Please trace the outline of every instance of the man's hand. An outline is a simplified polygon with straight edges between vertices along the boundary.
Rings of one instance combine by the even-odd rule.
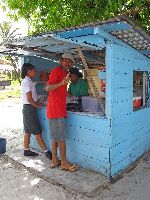
[[[55,84],[47,84],[46,87],[46,91],[49,92],[50,90],[54,90],[64,85],[68,84],[69,80],[70,82],[70,76],[69,78],[70,74],[68,74],[62,81],[62,82]]]
[[[66,74],[68,75],[62,80],[61,84],[64,85],[69,83],[70,79],[70,74]]]

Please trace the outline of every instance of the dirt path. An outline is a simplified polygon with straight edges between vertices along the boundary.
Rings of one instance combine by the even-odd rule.
[[[75,195],[70,194],[66,191],[59,187],[51,184],[46,181],[35,176],[22,167],[17,166],[12,163],[7,161],[2,155],[0,158],[0,200],[67,200],[80,199],[91,200],[90,198],[84,197],[74,194]],[[104,190],[100,195],[92,200],[150,200],[150,154],[145,160],[141,161],[135,169],[129,173],[122,179],[116,183],[110,186],[109,190]],[[21,107],[20,100],[9,100],[0,102],[0,137],[4,137],[8,139],[7,150],[7,154],[12,151],[16,149],[20,149],[22,146],[22,136],[23,138],[22,129],[22,122]]]
[[[0,157],[0,200],[67,200],[67,199],[71,200],[76,198],[76,194],[75,196],[73,196],[65,191],[61,188],[53,185],[39,178],[34,176],[26,170],[21,167],[14,165],[3,158]]]

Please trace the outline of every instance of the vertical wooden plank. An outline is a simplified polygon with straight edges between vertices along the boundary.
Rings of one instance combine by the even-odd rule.
[[[106,68],[106,107],[105,105],[106,112],[105,110],[106,116],[109,119],[113,118],[112,117],[112,103],[113,99],[112,88],[113,70],[113,57],[112,59],[113,53],[112,55],[113,44],[109,43],[108,43],[106,47],[106,54],[105,58]]]

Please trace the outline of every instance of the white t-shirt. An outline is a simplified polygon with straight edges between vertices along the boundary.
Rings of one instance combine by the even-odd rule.
[[[21,85],[21,93],[22,103],[25,104],[30,104],[28,101],[27,97],[27,93],[31,91],[33,100],[36,102],[37,102],[37,92],[35,87],[35,83],[28,77],[27,76],[22,80]]]

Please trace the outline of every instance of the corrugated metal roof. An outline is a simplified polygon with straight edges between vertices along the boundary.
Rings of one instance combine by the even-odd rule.
[[[130,30],[126,30],[128,31],[124,30],[115,32],[114,31],[110,33],[112,34],[126,43],[130,45],[136,49],[139,50],[143,50],[150,49],[150,42],[138,33],[136,32],[132,29]]]
[[[76,48],[79,44],[84,50],[88,51],[89,49],[93,49],[97,50],[102,49],[106,47],[107,41],[111,41],[111,42],[123,45],[128,45],[135,49],[139,51],[146,56],[150,56],[150,36],[137,26],[131,21],[127,17],[119,16],[114,18],[113,18],[99,22],[80,26],[62,30],[51,32],[36,35],[23,38],[15,41],[8,45],[10,47],[4,51],[0,51],[5,53],[13,51],[19,54],[18,50],[26,52],[26,54],[30,55],[34,54],[35,55],[39,55],[47,57],[50,55],[61,54],[65,52],[72,52],[76,58]]]

